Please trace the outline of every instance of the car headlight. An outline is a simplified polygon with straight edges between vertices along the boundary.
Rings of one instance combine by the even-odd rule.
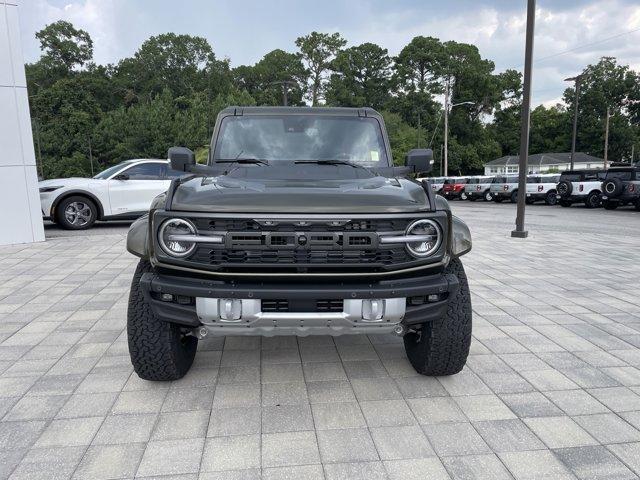
[[[62,188],[62,186],[47,186],[45,187],[40,187],[39,190],[40,193],[49,193],[54,191],[60,188]]]
[[[176,218],[166,220],[162,223],[158,232],[158,240],[161,247],[164,252],[172,256],[181,258],[190,255],[196,247],[196,242],[189,241],[189,237],[196,235],[196,228],[192,223],[184,219]]]
[[[425,219],[421,219],[411,223],[406,230],[406,237],[419,236],[421,240],[414,242],[406,242],[406,249],[415,257],[422,258],[430,256],[437,251],[440,246],[442,239],[441,227],[434,221]]]

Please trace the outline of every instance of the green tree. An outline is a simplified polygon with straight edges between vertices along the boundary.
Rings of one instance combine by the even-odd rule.
[[[391,59],[388,55],[388,51],[373,43],[364,43],[338,52],[332,64],[333,73],[329,80],[326,93],[326,99],[328,104],[341,106],[358,107],[366,106],[378,109],[384,108],[390,100],[391,76]]]
[[[381,111],[383,116],[388,134],[392,151],[393,163],[396,165],[404,165],[405,157],[409,150],[416,148],[418,134],[418,130],[404,122],[399,114],[387,111]]]
[[[46,26],[36,34],[36,38],[40,41],[40,46],[43,53],[43,60],[53,65],[65,67],[69,71],[75,67],[79,67],[90,61],[93,55],[93,44],[92,40],[87,32],[83,30],[74,28],[72,24],[66,21],[61,20]]]
[[[313,31],[308,35],[297,38],[295,42],[306,65],[310,73],[310,98],[313,106],[317,106],[323,93],[325,81],[324,75],[329,69],[333,59],[340,49],[346,45],[346,41],[337,32],[332,34],[321,33]]]

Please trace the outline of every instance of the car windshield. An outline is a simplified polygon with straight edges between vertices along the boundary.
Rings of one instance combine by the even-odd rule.
[[[317,161],[336,160],[360,164],[370,167],[385,167],[389,165],[380,124],[375,118],[368,117],[321,115],[245,115],[226,117],[222,120],[214,154],[214,161],[227,161],[241,159],[258,159],[270,162],[285,161]]]
[[[606,179],[619,178],[617,179],[623,180],[627,180],[627,181],[632,179],[632,171],[628,170],[624,171],[625,170],[619,171],[609,170],[606,174]]]
[[[110,167],[104,170],[93,177],[95,179],[107,179],[119,170],[128,165],[132,163],[132,161],[125,161]]]

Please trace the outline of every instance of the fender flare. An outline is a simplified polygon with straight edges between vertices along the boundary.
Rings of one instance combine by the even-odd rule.
[[[74,195],[78,195],[85,196],[89,198],[95,203],[98,210],[98,219],[102,219],[104,216],[104,209],[102,204],[98,198],[93,194],[85,190],[73,189],[64,192],[57,197],[53,202],[51,206],[50,217],[55,220],[55,212],[60,202],[61,201],[69,197]]]

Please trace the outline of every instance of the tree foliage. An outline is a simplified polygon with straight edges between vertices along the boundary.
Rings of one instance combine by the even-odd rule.
[[[443,120],[442,96],[448,85],[450,100],[449,129],[449,171],[463,174],[480,173],[485,162],[506,154],[518,154],[520,139],[521,74],[511,69],[497,74],[493,61],[483,58],[475,45],[421,36],[415,37],[393,58],[384,47],[369,42],[345,48],[346,42],[338,33],[313,32],[296,40],[297,51],[271,50],[254,64],[230,68],[229,59],[219,60],[210,44],[202,37],[169,33],[149,37],[132,56],[111,65],[96,65],[93,61],[93,43],[88,33],[63,20],[49,25],[36,34],[42,48],[42,58],[26,67],[37,156],[45,177],[88,175],[127,158],[165,157],[168,146],[185,145],[195,150],[198,160],[205,161],[217,112],[229,105],[281,105],[286,87],[288,104],[299,106],[306,104],[374,108],[382,112],[389,134],[394,162],[401,165],[407,152],[414,147],[430,147],[436,152],[435,173],[440,173]],[[609,159],[627,159],[640,136],[640,74],[607,57],[585,69],[580,97],[578,150],[602,157],[607,107],[611,114]],[[562,106],[539,106],[531,112],[531,153],[569,151],[575,90],[567,88]]]

